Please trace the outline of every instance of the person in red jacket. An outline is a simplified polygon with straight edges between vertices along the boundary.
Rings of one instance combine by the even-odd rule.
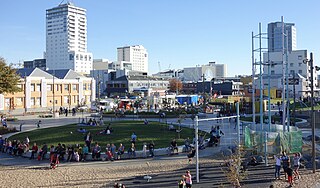
[[[38,151],[38,147],[36,143],[34,143],[32,147],[32,150],[30,160],[33,159],[34,159],[34,153],[35,155]]]

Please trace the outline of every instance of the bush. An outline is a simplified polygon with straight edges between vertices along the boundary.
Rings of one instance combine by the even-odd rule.
[[[18,132],[15,127],[11,128],[8,128],[0,127],[0,135],[6,134],[14,132]]]

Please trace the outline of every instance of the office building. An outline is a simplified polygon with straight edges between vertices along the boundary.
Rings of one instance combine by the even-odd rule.
[[[132,64],[132,70],[136,71],[147,72],[148,72],[148,54],[146,49],[141,45],[136,45],[132,46],[128,46],[122,47],[117,48],[117,61],[119,62],[124,61],[133,63]]]
[[[65,4],[60,4],[59,6],[46,10],[46,60],[47,68],[52,70],[61,69],[71,69],[75,71],[80,73],[89,74],[92,69],[92,64],[93,58],[91,53],[87,52],[87,27],[86,10],[75,6],[69,2]]]
[[[24,61],[24,68],[38,68],[44,70],[46,70],[46,59],[35,59],[31,61]]]
[[[186,81],[190,81],[197,82],[203,79],[203,75],[205,80],[209,81],[214,78],[221,78],[226,77],[227,73],[227,65],[225,64],[217,64],[214,62],[209,62],[209,64],[203,65],[199,65],[195,67],[190,67],[184,68],[183,79],[180,80]]]
[[[286,35],[283,42],[283,36],[282,34],[283,32],[282,22],[274,22],[268,24],[268,48],[269,52],[282,52],[283,48],[286,50],[288,44],[288,51],[290,52],[296,50],[296,29],[295,24],[291,23],[284,23],[284,34]]]

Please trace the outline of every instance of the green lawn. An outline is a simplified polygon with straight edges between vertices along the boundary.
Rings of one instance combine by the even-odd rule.
[[[115,122],[111,122],[111,126],[114,132],[110,135],[105,135],[95,134],[103,130],[107,127],[106,125],[97,127],[87,126],[82,127],[91,132],[93,136],[93,142],[98,142],[104,151],[107,144],[115,143],[117,148],[121,142],[127,149],[131,144],[130,140],[133,132],[135,132],[138,138],[136,145],[137,149],[141,151],[143,142],[149,143],[153,140],[156,148],[161,148],[169,146],[172,139],[176,138],[178,145],[183,145],[184,139],[188,137],[192,140],[194,133],[193,129],[186,128],[182,128],[181,134],[181,138],[177,140],[178,136],[177,133],[173,131],[168,131],[167,125],[156,122],[149,122],[149,125],[145,125],[142,121],[119,121]],[[9,140],[24,140],[26,136],[28,136],[32,145],[35,141],[39,146],[46,142],[48,146],[53,145],[55,146],[59,143],[66,144],[67,147],[70,143],[71,145],[78,144],[84,145],[84,140],[85,134],[77,132],[78,126],[75,124],[70,125],[48,128],[40,129],[27,132],[20,133],[9,138]],[[104,122],[107,124],[110,122]]]

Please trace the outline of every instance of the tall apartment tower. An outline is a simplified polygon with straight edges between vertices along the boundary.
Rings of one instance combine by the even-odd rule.
[[[269,52],[281,52],[283,48],[283,44],[282,27],[282,22],[274,22],[268,24],[268,48]],[[287,43],[288,45],[288,51],[290,52],[296,50],[296,28],[294,23],[284,23],[284,34],[288,36],[285,36],[284,39],[284,49],[287,49]]]
[[[69,2],[65,4],[60,4],[59,6],[46,10],[46,61],[48,69],[71,69],[75,71],[80,73],[89,74],[92,69],[93,60],[92,53],[87,53],[87,27],[86,10],[75,6]]]
[[[148,72],[148,54],[146,49],[141,45],[136,45],[132,46],[128,46],[122,47],[117,48],[117,59],[120,63],[120,61],[124,61],[131,62],[132,64],[132,70],[137,71]]]

